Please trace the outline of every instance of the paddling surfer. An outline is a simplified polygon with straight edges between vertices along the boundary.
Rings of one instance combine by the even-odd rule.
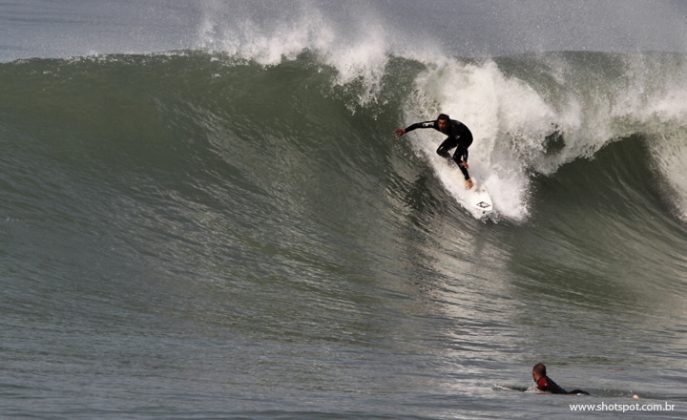
[[[585,391],[577,389],[568,392],[555,383],[552,379],[547,376],[546,367],[543,363],[537,363],[533,368],[532,377],[539,391],[547,392],[557,394],[590,395]]]

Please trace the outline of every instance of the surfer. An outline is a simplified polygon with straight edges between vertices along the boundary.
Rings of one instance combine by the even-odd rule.
[[[577,395],[581,394],[586,395],[590,395],[585,391],[577,389],[569,392],[562,388],[546,375],[546,366],[542,363],[537,363],[533,368],[532,377],[537,386],[540,391],[547,392],[555,394],[573,394]]]
[[[452,157],[461,171],[465,179],[465,188],[470,190],[473,186],[473,182],[468,173],[468,148],[471,144],[473,140],[472,134],[468,127],[461,122],[456,120],[451,120],[448,115],[442,113],[433,121],[418,122],[405,128],[397,128],[394,133],[399,137],[413,130],[420,128],[433,128],[448,136],[441,144],[437,150],[437,154],[443,157],[447,158],[451,157],[449,150],[455,148],[456,149]]]

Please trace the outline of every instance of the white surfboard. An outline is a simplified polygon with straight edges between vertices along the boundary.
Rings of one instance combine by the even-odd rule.
[[[447,188],[459,204],[467,210],[474,218],[481,219],[487,218],[494,214],[494,209],[492,199],[484,185],[471,174],[471,178],[473,182],[473,186],[470,190],[465,189],[464,183],[465,181],[462,174],[453,161],[449,161],[449,172],[441,171],[440,177]],[[444,178],[448,173],[448,177]]]
[[[463,190],[463,192],[459,194],[464,202],[463,204],[471,213],[474,216],[481,219],[490,216],[493,212],[493,203],[489,194],[484,185],[480,184],[479,181],[472,177],[474,185],[470,190]],[[462,184],[464,181],[461,175],[459,178]]]

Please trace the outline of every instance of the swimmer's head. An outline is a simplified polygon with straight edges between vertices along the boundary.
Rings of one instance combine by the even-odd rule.
[[[541,377],[545,377],[546,375],[546,368],[544,364],[542,363],[538,363],[533,367],[532,376],[534,381],[537,382]]]

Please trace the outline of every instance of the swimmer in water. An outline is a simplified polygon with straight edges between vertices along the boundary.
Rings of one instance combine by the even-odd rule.
[[[538,390],[555,394],[584,395],[590,395],[585,391],[576,389],[569,392],[562,388],[546,375],[546,366],[542,363],[538,363],[533,368],[532,377],[537,386]]]

